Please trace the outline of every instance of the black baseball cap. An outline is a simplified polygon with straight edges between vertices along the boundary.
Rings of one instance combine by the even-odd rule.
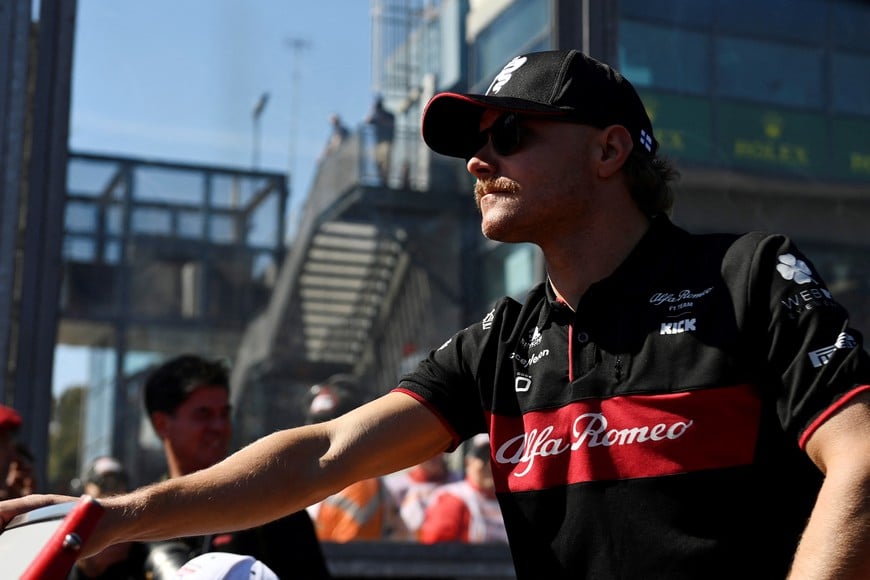
[[[473,457],[484,460],[490,460],[490,442],[488,434],[477,434],[468,441],[467,448],[467,455]]]
[[[479,122],[484,109],[490,109],[564,120],[602,128],[615,124],[624,126],[631,133],[636,149],[651,156],[655,154],[658,144],[654,137],[651,121],[639,96],[629,81],[613,68],[576,50],[557,50],[531,53],[515,57],[507,63],[495,77],[484,95],[445,92],[437,94],[429,101],[423,113],[422,126],[423,139],[432,150],[443,155],[468,159],[485,143],[485,137],[481,136]]]

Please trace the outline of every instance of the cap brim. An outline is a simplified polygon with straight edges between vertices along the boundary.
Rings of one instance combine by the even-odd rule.
[[[453,93],[446,92],[435,95],[428,103],[423,113],[421,130],[424,141],[435,152],[443,155],[468,159],[485,144],[481,139],[479,123],[483,111],[487,109],[502,111],[556,116],[560,117],[569,115],[568,111],[519,98]]]

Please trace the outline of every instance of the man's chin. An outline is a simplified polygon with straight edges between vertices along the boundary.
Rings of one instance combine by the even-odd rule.
[[[481,229],[483,235],[487,238],[493,241],[507,243],[518,243],[528,241],[526,240],[518,239],[514,232],[512,232],[510,228],[502,224],[489,224],[483,222]]]

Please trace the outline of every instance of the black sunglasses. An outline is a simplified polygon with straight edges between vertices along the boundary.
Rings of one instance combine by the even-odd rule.
[[[521,128],[518,114],[511,112],[507,112],[497,117],[490,127],[480,132],[478,136],[477,147],[468,158],[475,153],[489,141],[491,141],[494,151],[501,156],[506,156],[512,154],[520,147],[522,140],[522,126]]]

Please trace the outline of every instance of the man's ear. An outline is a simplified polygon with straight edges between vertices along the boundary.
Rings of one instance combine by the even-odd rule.
[[[632,140],[631,135],[627,129],[620,125],[612,125],[603,129],[599,135],[599,142],[602,153],[599,164],[598,171],[599,177],[608,178],[619,172],[627,159],[632,149]]]
[[[161,440],[167,437],[171,416],[167,413],[159,411],[152,412],[150,416],[152,425],[157,435]]]

